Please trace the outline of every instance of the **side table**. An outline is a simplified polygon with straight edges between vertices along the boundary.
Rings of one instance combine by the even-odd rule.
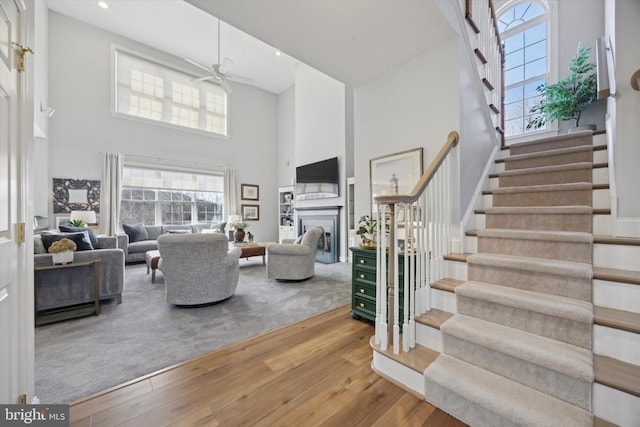
[[[99,272],[99,260],[84,262],[73,262],[69,264],[59,265],[43,265],[34,267],[34,313],[36,326],[54,322],[93,314],[98,316],[100,311]],[[38,295],[38,279],[40,274],[46,274],[46,272],[53,272],[60,269],[79,268],[83,267],[89,268],[93,271],[91,275],[87,275],[88,279],[87,286],[93,284],[93,301],[84,304],[80,304],[46,310],[38,313],[37,309]]]

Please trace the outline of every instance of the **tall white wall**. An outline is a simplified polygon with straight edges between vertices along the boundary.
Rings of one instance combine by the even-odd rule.
[[[234,84],[229,103],[229,138],[221,138],[118,118],[111,115],[112,44],[125,47],[177,68],[184,68],[183,60],[54,12],[49,13],[49,82],[50,102],[58,109],[50,124],[50,153],[49,190],[52,176],[82,179],[100,179],[99,152],[120,152],[126,155],[147,156],[151,159],[165,159],[202,169],[214,165],[231,167],[236,170],[239,196],[241,183],[260,185],[260,220],[250,223],[250,230],[259,242],[277,239],[277,196],[278,174],[274,166],[278,156],[278,96],[248,85]],[[238,206],[244,201],[237,200]]]
[[[295,174],[295,84],[287,90],[279,95],[278,112],[279,133],[278,148],[278,182],[279,186],[290,186],[294,184]]]
[[[33,167],[33,214],[49,218],[48,187],[49,180],[48,171],[49,144],[47,138],[49,131],[49,118],[46,111],[41,111],[41,102],[44,107],[49,106],[48,71],[48,11],[46,2],[34,2],[34,43],[33,50],[37,53],[33,55],[34,67],[34,145],[33,149],[34,163],[37,167]]]
[[[369,159],[423,146],[425,169],[444,143],[449,132],[459,129],[459,62],[457,38],[452,38],[436,47],[389,71],[355,90],[354,104],[355,114],[354,138],[355,204],[354,209],[356,219],[371,212]]]
[[[346,243],[345,189],[346,136],[345,95],[345,85],[338,81],[302,63],[297,64],[295,78],[295,167],[334,157],[338,157],[340,180],[339,197],[334,198],[296,201],[296,208],[328,206],[342,206],[340,216],[341,230],[340,257],[345,260],[346,254]]]
[[[640,38],[640,2],[628,0],[612,1],[607,0],[607,33],[613,43],[613,52],[615,60],[615,98],[609,98],[608,103],[609,109],[615,129],[614,144],[615,183],[617,194],[617,209],[618,221],[615,228],[618,235],[640,237],[640,200],[637,189],[638,175],[638,161],[640,157],[640,92],[633,90],[630,84],[631,75],[640,68],[640,50],[637,45]]]

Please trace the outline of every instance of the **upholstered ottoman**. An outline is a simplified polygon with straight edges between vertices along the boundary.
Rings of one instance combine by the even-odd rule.
[[[152,250],[145,253],[145,259],[147,267],[147,275],[151,270],[151,283],[155,283],[156,270],[158,269],[158,263],[160,259],[160,252],[157,250]]]

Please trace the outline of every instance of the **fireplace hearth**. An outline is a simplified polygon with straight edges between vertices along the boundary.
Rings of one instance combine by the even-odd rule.
[[[298,234],[301,235],[308,229],[314,226],[321,226],[325,231],[326,248],[323,252],[322,240],[316,256],[316,261],[322,263],[328,264],[338,262],[339,258],[339,235],[340,229],[339,214],[340,206],[333,206],[329,207],[305,208],[297,208],[298,228]]]

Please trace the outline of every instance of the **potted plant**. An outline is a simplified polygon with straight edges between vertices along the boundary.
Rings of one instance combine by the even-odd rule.
[[[48,250],[48,252],[52,254],[52,260],[54,264],[67,264],[73,262],[73,251],[75,251],[77,247],[75,243],[71,240],[67,238],[64,238],[59,240],[52,243]]]
[[[244,222],[240,219],[232,224],[232,227],[236,230],[234,233],[234,241],[237,242],[243,242],[245,237],[245,230],[249,225],[245,222]]]
[[[84,220],[80,219],[69,220],[69,225],[75,227],[85,227],[86,224]]]
[[[366,248],[370,248],[374,247],[373,242],[373,237],[376,231],[376,227],[377,223],[376,220],[370,218],[368,214],[360,217],[356,234],[360,235],[362,240],[360,247]]]
[[[535,115],[527,124],[526,129],[539,129],[547,123],[561,119],[566,121],[574,120],[576,128],[571,131],[586,129],[595,129],[594,125],[587,125],[578,129],[582,111],[597,99],[597,82],[594,63],[588,62],[591,49],[587,46],[581,47],[579,43],[576,55],[570,61],[569,69],[571,73],[566,78],[554,84],[537,86],[536,91],[540,93],[541,99],[539,103],[530,109],[530,113]]]

